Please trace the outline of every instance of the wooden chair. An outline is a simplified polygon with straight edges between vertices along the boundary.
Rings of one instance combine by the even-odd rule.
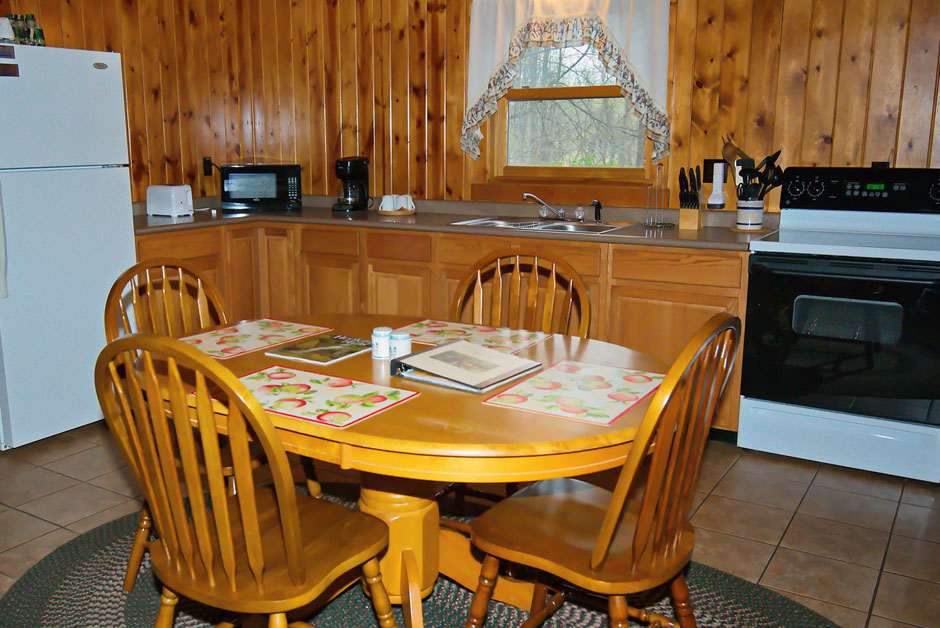
[[[591,316],[591,305],[587,288],[576,270],[564,260],[546,257],[530,248],[497,250],[479,260],[458,286],[453,298],[450,314],[452,320],[462,320],[469,308],[472,323],[549,333],[560,333],[587,338]]]
[[[148,334],[132,334],[112,342],[100,353],[95,370],[95,386],[104,415],[151,508],[157,539],[146,541],[155,574],[164,586],[155,628],[171,628],[178,594],[213,607],[240,613],[267,614],[269,628],[288,627],[286,613],[312,602],[345,573],[360,567],[382,628],[396,625],[375,557],[388,546],[388,528],[380,519],[295,492],[286,453],[265,411],[239,380],[219,362],[179,340]],[[269,462],[272,485],[256,485],[249,455],[249,440],[260,444]],[[222,440],[227,441],[232,458],[237,493],[227,493],[220,450]]]
[[[122,335],[134,332],[159,334],[177,338],[194,334],[215,326],[228,324],[230,318],[223,300],[217,288],[200,272],[188,266],[181,260],[170,258],[155,258],[137,263],[122,274],[113,285],[107,299],[105,309],[105,332],[108,343]]]
[[[526,628],[538,626],[563,605],[569,585],[607,596],[610,627],[626,627],[630,617],[657,626],[694,628],[695,624],[683,571],[692,554],[694,535],[688,512],[712,418],[730,373],[740,333],[740,320],[724,312],[712,317],[691,339],[667,373],[636,433],[636,437],[613,492],[573,479],[549,480],[535,483],[491,508],[471,524],[471,543],[486,554],[466,624],[467,628],[482,627],[502,559],[527,566],[540,572]],[[669,582],[676,620],[628,605],[626,596],[659,587]],[[566,585],[550,590],[541,573],[562,580]]]
[[[575,269],[564,260],[549,258],[530,248],[498,250],[487,255],[478,261],[456,289],[450,311],[450,318],[454,321],[464,320],[469,312],[471,322],[475,324],[571,335],[587,339],[591,320],[591,306],[588,289]],[[464,483],[450,483],[437,492],[436,497],[440,499],[450,493],[454,493],[456,511],[461,514],[466,495],[498,502],[502,496],[469,488]],[[518,486],[510,482],[506,487],[506,495],[512,494]]]

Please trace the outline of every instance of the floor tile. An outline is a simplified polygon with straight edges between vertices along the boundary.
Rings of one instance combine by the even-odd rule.
[[[16,578],[21,576],[37,562],[62,544],[78,536],[75,532],[60,528],[4,552],[0,553],[0,573]]]
[[[883,570],[890,572],[915,578],[940,583],[940,544],[928,541],[897,535],[892,535]]]
[[[713,493],[726,497],[791,511],[795,511],[807,489],[809,482],[805,482],[782,479],[773,475],[751,473],[746,470],[740,469],[735,465],[724,477],[713,490]]]
[[[922,628],[913,625],[879,617],[872,615],[869,621],[868,628]]]
[[[940,485],[931,483],[914,480],[906,480],[901,499],[901,502],[929,508],[940,509]]]
[[[890,533],[898,505],[896,502],[875,497],[820,486],[813,484],[807,493],[799,509],[800,513],[874,529]]]
[[[0,528],[3,532],[0,536],[0,552],[5,551],[56,529],[55,525],[19,511],[11,509],[0,513]]]
[[[75,479],[38,467],[34,467],[23,472],[4,478],[0,483],[0,502],[15,507],[21,504],[61,490],[79,483]]]
[[[12,456],[10,451],[6,452],[0,453],[0,479],[18,473],[25,471],[33,467],[30,464],[19,460]]]
[[[762,585],[790,592],[861,611],[868,612],[878,576],[877,570],[780,547],[774,555],[760,581]]]
[[[67,433],[57,435],[13,449],[7,454],[22,462],[26,462],[36,465],[43,465],[96,446],[93,442],[72,436]]]
[[[0,574],[0,599],[6,593],[16,580],[17,579]]]
[[[89,484],[110,490],[132,498],[140,496],[141,492],[130,468],[126,466],[97,477],[88,481]]]
[[[842,628],[865,628],[865,624],[868,616],[866,612],[856,610],[804,596],[781,590],[772,589],[778,593],[787,597],[804,606],[813,610],[827,618]]]
[[[927,582],[885,572],[881,577],[871,614],[927,628],[940,628],[940,584]]]
[[[689,515],[692,516],[697,510],[708,496],[708,494],[704,492],[698,491],[694,491],[690,505]]]
[[[711,492],[728,470],[726,466],[703,463],[700,468],[698,477],[696,483],[695,490],[707,493]]]
[[[889,538],[889,533],[840,522],[797,513],[790,524],[781,543],[784,547],[877,569],[881,568]]]
[[[97,445],[92,448],[45,465],[46,468],[80,480],[86,481],[125,466],[126,462],[115,445]]]
[[[799,482],[810,483],[813,479],[820,465],[818,462],[797,459],[764,452],[746,451],[735,464],[736,470],[759,474],[769,475]]]
[[[703,464],[709,464],[723,467],[727,470],[745,451],[733,444],[713,440],[709,440],[706,445],[703,457]]]
[[[940,542],[940,509],[930,509],[907,504],[901,504],[898,510],[897,518],[893,532],[897,534],[936,542]]]
[[[99,444],[103,444],[112,441],[113,438],[107,426],[106,421],[102,420],[68,431],[68,435],[90,441]]]
[[[728,498],[712,494],[708,497],[691,520],[694,526],[775,545],[780,541],[792,516],[792,512]]]
[[[697,527],[692,559],[697,562],[722,570],[754,583],[758,581],[774,551],[774,546]]]
[[[141,506],[141,502],[131,499],[101,511],[95,514],[67,525],[68,529],[78,533],[83,533],[109,522],[132,513],[139,513]]]
[[[817,474],[813,485],[817,485],[897,501],[900,496],[905,482],[902,478],[866,471],[830,465],[822,465]]]
[[[18,509],[61,526],[64,526],[126,501],[128,497],[87,484],[80,484],[61,491],[21,505]]]

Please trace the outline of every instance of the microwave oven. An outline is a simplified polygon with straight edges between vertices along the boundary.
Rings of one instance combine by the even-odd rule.
[[[224,211],[282,211],[299,209],[301,205],[301,167],[295,164],[246,164],[244,165],[224,165],[220,167],[221,191],[221,206]]]

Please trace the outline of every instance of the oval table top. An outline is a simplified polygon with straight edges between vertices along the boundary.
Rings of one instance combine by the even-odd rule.
[[[268,413],[288,450],[348,468],[397,477],[446,481],[511,482],[570,476],[607,469],[621,464],[653,395],[647,397],[607,427],[515,409],[482,404],[485,399],[519,381],[509,382],[487,393],[472,393],[390,376],[388,360],[374,360],[368,351],[326,366],[279,359],[259,350],[220,361],[240,376],[278,365],[420,392],[416,397],[342,429]],[[665,374],[669,366],[647,355],[606,342],[556,335],[518,351],[518,355],[540,361],[545,367],[565,359]],[[306,324],[332,327],[339,334],[368,338],[375,326],[400,327],[423,319],[415,317],[379,315],[315,315],[285,319]],[[415,351],[425,345],[415,344]]]

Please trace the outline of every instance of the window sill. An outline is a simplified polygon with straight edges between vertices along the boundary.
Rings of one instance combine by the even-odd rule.
[[[623,207],[645,207],[647,203],[647,189],[650,183],[645,180],[621,181],[606,181],[594,179],[557,181],[500,177],[492,179],[486,183],[476,183],[471,186],[471,200],[482,201],[522,202],[523,192],[536,194],[551,204],[588,206],[591,200],[596,199],[605,205]],[[669,198],[668,189],[665,194],[665,198]]]

